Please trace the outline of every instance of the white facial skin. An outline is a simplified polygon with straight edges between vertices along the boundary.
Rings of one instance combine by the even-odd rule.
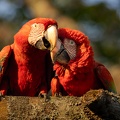
[[[69,55],[70,59],[74,59],[76,57],[77,47],[76,43],[72,40],[68,39],[64,39],[64,46],[66,50]]]
[[[63,42],[63,44],[60,39],[58,39],[55,47],[51,52],[51,58],[54,64],[55,61],[54,60],[55,58],[61,63],[65,62],[63,61],[67,62],[65,61],[69,62],[68,61],[70,57],[70,60],[74,59],[76,57],[77,49],[76,43],[72,40],[68,39],[65,38]],[[61,51],[62,48],[63,50],[64,48],[64,52]],[[61,45],[63,45],[63,47],[61,48]],[[57,57],[56,54],[59,54]],[[69,58],[67,57],[69,56]]]
[[[30,33],[28,39],[29,44],[33,46],[39,48],[37,49],[45,50],[43,49],[53,50],[56,44],[56,43],[58,36],[57,27],[54,25],[48,26],[47,30],[45,31],[44,31],[45,29],[43,24],[37,23],[35,23],[31,25],[31,28]],[[45,43],[46,41],[48,45],[45,46]]]

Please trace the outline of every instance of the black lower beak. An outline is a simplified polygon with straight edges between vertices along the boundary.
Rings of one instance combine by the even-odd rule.
[[[45,49],[49,49],[51,47],[49,42],[44,36],[43,38],[37,41],[35,45],[36,48],[43,50]]]
[[[55,55],[53,59],[54,63],[56,61],[62,64],[67,64],[70,60],[70,58],[68,54],[64,48],[64,47],[65,46],[61,45],[60,49]]]

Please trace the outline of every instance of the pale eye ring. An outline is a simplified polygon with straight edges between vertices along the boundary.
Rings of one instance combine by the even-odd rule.
[[[69,41],[70,45],[75,45],[75,42],[72,40]]]
[[[35,23],[31,26],[35,28],[36,28],[38,24],[36,23]]]

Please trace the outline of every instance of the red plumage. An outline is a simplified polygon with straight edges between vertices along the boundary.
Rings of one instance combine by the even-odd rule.
[[[40,93],[47,93],[47,92],[50,88],[50,80],[52,76],[53,73],[52,68],[53,65],[51,60],[49,51],[47,50],[42,51],[42,50],[36,48],[28,43],[28,38],[30,33],[31,27],[32,24],[36,23],[41,25],[42,23],[43,27],[40,33],[44,32],[48,27],[48,26],[55,25],[57,26],[57,22],[52,19],[42,18],[37,18],[32,20],[31,20],[24,25],[23,26],[14,37],[14,43],[11,45],[6,47],[10,48],[11,49],[1,50],[0,55],[4,53],[9,52],[10,53],[9,57],[7,54],[5,57],[6,58],[3,62],[8,61],[0,68],[4,68],[5,65],[6,67],[6,69],[1,71],[2,76],[1,77],[0,91],[3,95],[7,94],[14,95],[31,96],[35,96],[39,94]],[[0,60],[1,60],[3,56],[0,56]]]
[[[59,92],[66,96],[66,92],[69,95],[76,96],[80,96],[84,94],[91,89],[97,89],[101,88],[106,89],[110,91],[116,92],[115,86],[111,75],[104,65],[101,64],[96,62],[94,59],[94,54],[91,46],[90,46],[88,37],[86,36],[81,32],[77,30],[73,30],[68,28],[61,28],[58,30],[58,34],[59,38],[64,46],[66,51],[70,51],[69,45],[68,47],[65,47],[65,40],[68,40],[68,43],[71,39],[72,40],[75,42],[76,48],[76,55],[74,59],[70,59],[70,61],[66,64],[61,63],[63,62],[57,61],[54,64],[54,69],[56,72],[57,77],[53,78],[51,84],[52,95],[53,95],[57,93],[58,94]],[[57,87],[58,85],[59,83],[59,87]],[[63,90],[64,88],[64,92]]]

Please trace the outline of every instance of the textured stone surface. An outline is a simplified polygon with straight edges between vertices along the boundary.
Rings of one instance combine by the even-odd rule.
[[[51,99],[47,102],[45,102],[43,98],[35,97],[14,96],[5,96],[0,103],[0,120],[120,120],[120,96],[108,92],[103,90],[92,90],[88,92],[83,96],[81,97],[72,97],[68,96],[62,97],[51,97]]]

